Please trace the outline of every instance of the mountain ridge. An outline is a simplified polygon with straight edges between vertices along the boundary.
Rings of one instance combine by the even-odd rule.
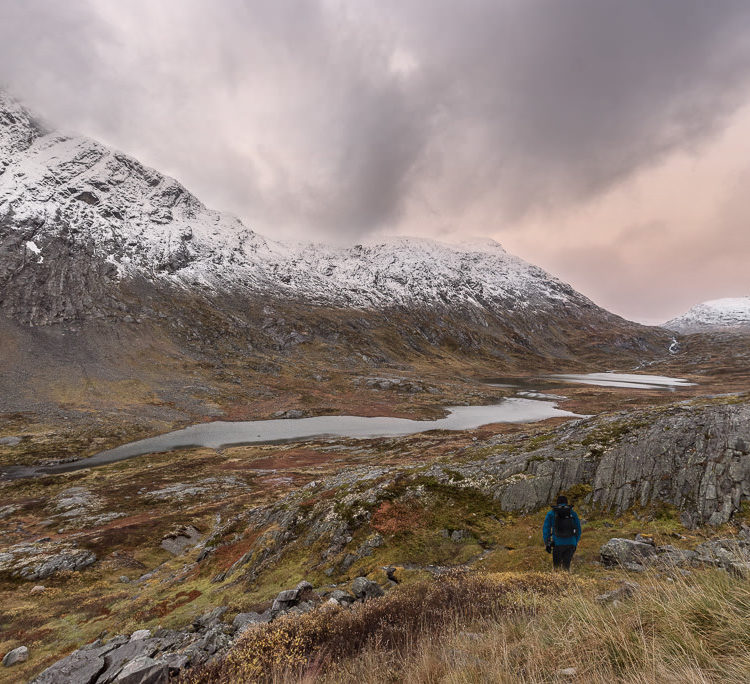
[[[34,226],[23,243],[42,259],[46,237],[55,236],[59,224],[71,224],[80,232],[79,239],[89,239],[97,253],[116,268],[118,277],[137,274],[152,278],[173,276],[175,280],[219,286],[231,279],[233,285],[249,289],[272,289],[278,294],[305,297],[318,302],[363,307],[419,302],[442,302],[451,290],[459,300],[476,303],[494,297],[520,299],[538,294],[562,301],[574,299],[581,304],[585,298],[560,280],[506,252],[495,241],[475,239],[452,245],[424,238],[401,237],[375,238],[351,247],[338,248],[316,243],[274,242],[249,229],[236,217],[208,209],[177,181],[144,166],[136,160],[87,138],[45,133],[33,126],[33,117],[6,96],[0,100],[0,111],[10,112],[15,125],[0,127],[0,139],[11,153],[0,176],[0,216],[18,225]]]
[[[570,363],[593,355],[639,362],[665,353],[669,343],[667,332],[629,322],[603,309],[559,279],[505,251],[497,242],[479,238],[451,245],[424,238],[374,238],[350,247],[273,241],[248,228],[236,217],[209,209],[179,182],[89,138],[63,135],[37,125],[33,116],[5,94],[0,99],[0,139],[8,155],[0,177],[0,313],[19,325],[79,327],[95,320],[118,324],[148,321],[160,331],[153,334],[200,348],[201,352],[215,357],[217,346],[289,353],[300,345],[321,343],[354,357],[397,359],[442,348],[489,358]]]

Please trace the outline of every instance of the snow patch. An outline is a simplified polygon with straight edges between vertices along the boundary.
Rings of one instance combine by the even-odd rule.
[[[34,241],[30,240],[25,242],[25,247],[30,251],[38,256],[37,263],[43,263],[44,258],[41,254],[41,250]]]

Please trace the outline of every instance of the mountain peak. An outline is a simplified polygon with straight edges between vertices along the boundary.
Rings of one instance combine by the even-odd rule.
[[[15,155],[28,149],[36,139],[46,132],[44,128],[20,102],[5,91],[0,88],[0,176],[4,172]]]
[[[664,324],[663,327],[683,333],[727,329],[750,328],[750,296],[744,297],[733,297],[710,300],[694,306],[684,314],[673,319]]]

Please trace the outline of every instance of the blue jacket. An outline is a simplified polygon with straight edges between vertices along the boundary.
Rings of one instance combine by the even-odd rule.
[[[554,542],[555,546],[559,546],[572,545],[577,546],[581,536],[581,526],[579,518],[575,510],[571,511],[575,526],[575,535],[568,537],[559,537],[553,533],[554,520],[555,514],[554,510],[550,510],[546,515],[543,528],[543,538],[546,545],[551,537]]]

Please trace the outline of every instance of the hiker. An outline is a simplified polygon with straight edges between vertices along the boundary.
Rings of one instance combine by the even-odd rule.
[[[557,503],[546,515],[543,528],[543,536],[547,553],[552,553],[554,569],[570,570],[571,561],[581,536],[581,524],[578,516],[569,503],[566,496],[562,495],[557,497]]]

